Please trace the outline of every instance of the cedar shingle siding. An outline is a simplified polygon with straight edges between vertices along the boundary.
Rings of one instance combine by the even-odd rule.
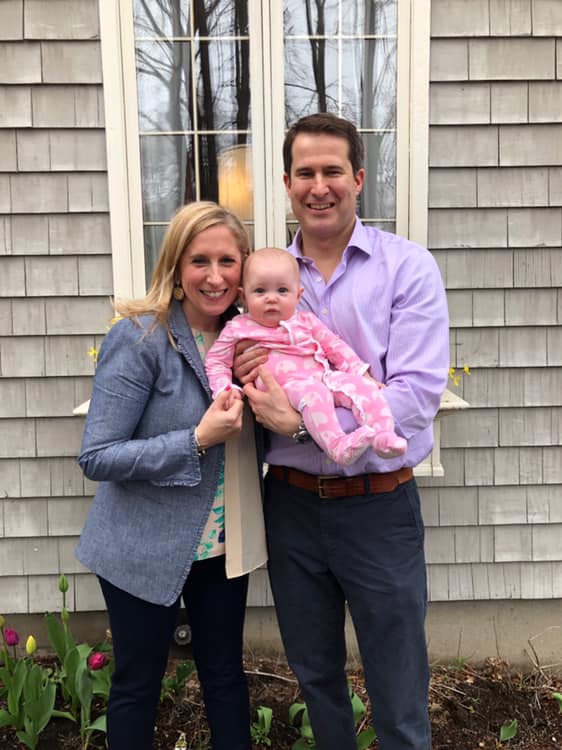
[[[113,289],[111,264],[98,10],[97,0],[4,0],[0,5],[0,498],[0,599],[3,613],[40,612],[60,606],[56,582],[59,571],[70,573],[70,606],[85,609],[101,604],[94,581],[88,576],[73,576],[81,570],[74,557],[75,538],[82,525],[93,488],[83,477],[75,461],[83,422],[71,416],[73,407],[88,398],[93,366],[86,353],[101,340],[112,312],[107,300]]]
[[[560,61],[562,26],[562,4],[557,0],[432,0],[429,244],[439,262],[448,290],[451,319],[451,359],[456,366],[471,365],[472,375],[461,380],[460,393],[471,404],[472,410],[448,416],[442,422],[442,457],[446,475],[440,480],[422,480],[431,600],[554,598],[562,596],[562,450],[561,446],[562,338],[560,325],[562,309],[562,87]]]

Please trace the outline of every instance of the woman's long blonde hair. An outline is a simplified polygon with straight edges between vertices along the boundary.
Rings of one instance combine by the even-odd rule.
[[[209,228],[220,225],[226,225],[233,233],[243,260],[249,252],[249,236],[243,224],[233,212],[211,201],[201,201],[188,204],[180,208],[173,217],[165,234],[158,259],[147,294],[144,298],[127,300],[116,300],[114,306],[116,313],[124,317],[136,317],[146,314],[154,314],[156,323],[167,326],[177,266],[184,251],[197,235]]]

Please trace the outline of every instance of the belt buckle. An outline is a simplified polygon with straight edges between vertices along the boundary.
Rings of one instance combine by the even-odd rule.
[[[343,478],[338,475],[318,475],[317,478],[317,488],[318,494],[321,499],[330,499],[330,496],[326,495],[323,484],[325,480],[339,479]]]

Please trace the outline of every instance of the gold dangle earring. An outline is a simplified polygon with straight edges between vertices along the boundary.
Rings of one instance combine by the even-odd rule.
[[[184,291],[179,281],[177,281],[174,286],[173,291],[173,295],[174,299],[181,302],[184,299],[185,295]]]

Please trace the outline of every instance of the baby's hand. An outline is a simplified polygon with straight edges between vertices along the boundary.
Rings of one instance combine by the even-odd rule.
[[[226,386],[225,390],[228,394],[226,401],[226,408],[230,410],[236,401],[243,401],[243,394],[241,390],[237,388],[230,386]]]

